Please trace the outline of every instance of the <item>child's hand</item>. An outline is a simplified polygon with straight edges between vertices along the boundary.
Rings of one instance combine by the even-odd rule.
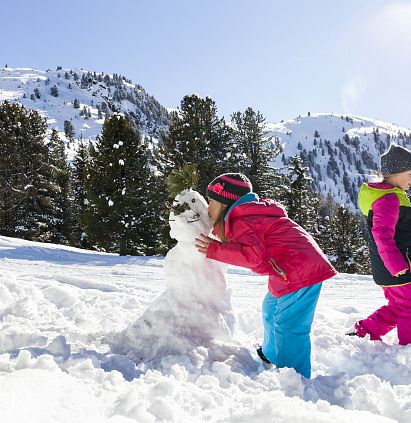
[[[197,238],[195,238],[195,247],[196,245],[198,251],[201,253],[206,255],[207,253],[209,244],[213,241],[213,239],[203,234],[199,234],[201,235]]]
[[[401,275],[405,274],[408,269],[405,269],[395,274],[394,276],[397,277]]]

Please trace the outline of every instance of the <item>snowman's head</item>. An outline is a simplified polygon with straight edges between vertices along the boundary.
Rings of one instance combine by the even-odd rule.
[[[208,205],[203,196],[196,191],[189,189],[190,190],[185,190],[176,196],[170,208],[169,222],[170,226],[170,236],[179,241],[189,241],[194,242],[195,237],[202,233],[208,235],[211,229],[211,223],[208,214]]]

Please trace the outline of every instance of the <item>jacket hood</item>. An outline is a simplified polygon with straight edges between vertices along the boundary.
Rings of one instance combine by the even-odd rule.
[[[234,218],[241,216],[241,217],[248,216],[260,216],[283,217],[288,217],[285,208],[281,204],[274,201],[270,199],[260,199],[257,201],[249,202],[241,204],[232,209],[230,213],[227,217],[227,222]]]
[[[385,183],[365,183],[360,187],[359,199],[358,199],[361,212],[367,217],[369,212],[372,208],[372,204],[376,201],[383,196],[387,194],[396,194],[400,201],[400,205],[405,205],[410,206],[410,203],[406,195],[405,191],[400,188],[394,187],[389,184]]]
[[[224,216],[224,221],[226,221],[228,216],[234,208],[241,204],[247,203],[250,202],[257,202],[259,201],[259,197],[256,193],[252,192],[246,194],[241,197],[235,202],[233,203],[226,213],[225,218]]]

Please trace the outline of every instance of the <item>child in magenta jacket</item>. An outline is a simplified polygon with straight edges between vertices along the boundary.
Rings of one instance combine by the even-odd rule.
[[[268,292],[264,300],[262,310],[264,329],[264,338],[262,346],[257,352],[264,361],[272,363],[279,367],[291,367],[309,379],[311,372],[310,356],[311,352],[310,336],[311,326],[322,283],[337,273],[314,240],[308,233],[288,217],[283,206],[270,199],[261,199],[253,192],[251,183],[245,175],[238,173],[227,173],[216,178],[208,185],[209,214],[214,226],[213,234],[218,236],[219,241],[203,235],[196,240],[197,249],[208,257],[222,262],[248,268],[259,274],[268,275]]]
[[[397,326],[399,344],[404,345],[411,343],[411,279],[410,266],[411,244],[411,204],[405,192],[411,186],[411,151],[398,145],[392,144],[387,152],[381,156],[381,171],[383,175],[383,182],[363,184],[360,190],[359,203],[362,213],[366,216],[370,233],[370,240],[369,245],[372,271],[374,280],[378,285],[382,286],[388,304],[377,310],[367,318],[356,323],[353,329],[346,334],[363,337],[368,334],[371,340],[381,340],[381,337]]]

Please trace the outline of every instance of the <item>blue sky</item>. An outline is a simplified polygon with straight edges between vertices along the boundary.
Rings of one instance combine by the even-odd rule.
[[[262,112],[268,121],[285,120],[307,112],[350,113],[377,118],[411,128],[411,0],[157,0],[71,0],[66,2],[19,0],[3,0],[0,22],[0,65],[13,67],[54,68],[58,65],[71,69],[76,67],[103,72],[122,74],[140,84],[166,107],[177,107],[184,95],[194,93],[215,99],[220,114],[228,118],[234,112],[250,106]]]

